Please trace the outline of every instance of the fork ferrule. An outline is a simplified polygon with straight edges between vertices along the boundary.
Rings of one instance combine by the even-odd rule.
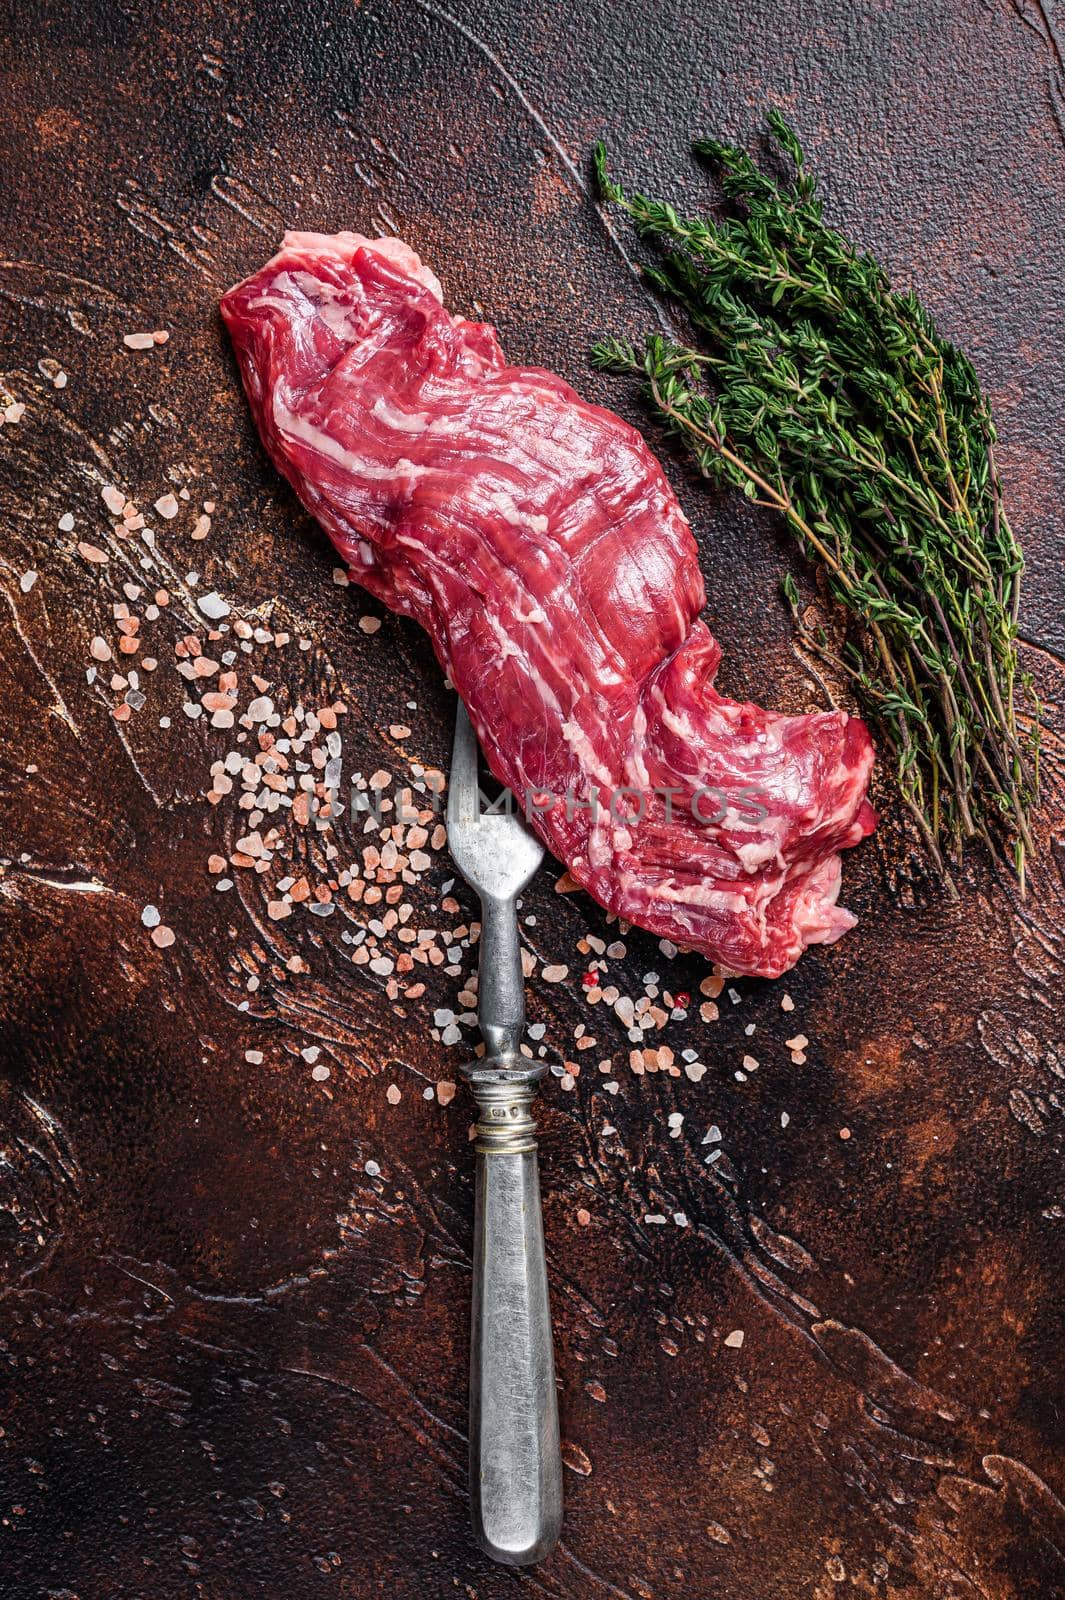
[[[479,1116],[475,1129],[475,1151],[485,1155],[507,1155],[536,1150],[536,1124],[530,1109],[538,1083],[544,1074],[544,1066],[535,1064],[510,1065],[498,1059],[477,1062],[463,1070],[478,1108]]]

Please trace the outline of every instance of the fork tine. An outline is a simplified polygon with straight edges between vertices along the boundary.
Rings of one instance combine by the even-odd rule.
[[[459,698],[457,706],[451,764],[448,783],[447,818],[450,824],[475,822],[477,814],[478,784],[478,745],[476,736],[463,702]]]

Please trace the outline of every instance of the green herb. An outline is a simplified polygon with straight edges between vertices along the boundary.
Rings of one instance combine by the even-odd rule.
[[[793,579],[783,585],[802,644],[850,680],[896,758],[901,793],[937,865],[950,883],[945,861],[975,837],[1012,857],[1022,885],[1038,779],[1038,707],[1029,678],[1018,671],[1016,637],[1022,553],[1007,520],[994,456],[995,428],[970,360],[944,339],[914,295],[894,293],[881,266],[826,224],[798,139],[778,112],[771,111],[769,126],[796,170],[783,184],[760,170],[746,152],[714,140],[699,141],[692,148],[717,166],[734,214],[722,221],[680,215],[671,204],[624,192],[608,175],[602,144],[595,157],[601,193],[628,213],[638,235],[658,249],[644,276],[685,314],[693,339],[686,345],[650,334],[641,350],[609,338],[592,350],[596,365],[638,373],[656,414],[687,443],[704,475],[780,512],[851,618],[841,644],[804,616]]]

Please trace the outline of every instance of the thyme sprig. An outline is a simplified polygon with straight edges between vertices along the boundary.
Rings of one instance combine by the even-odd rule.
[[[684,313],[693,338],[686,345],[651,333],[639,351],[623,340],[605,338],[591,352],[597,366],[636,373],[657,416],[687,444],[702,474],[778,511],[851,619],[841,643],[805,612],[790,574],[782,582],[801,644],[851,682],[896,759],[900,792],[939,870],[951,884],[947,863],[974,837],[1011,856],[1022,884],[1038,782],[1038,706],[1029,677],[1019,671],[1016,642],[1022,555],[1004,509],[990,409],[969,359],[941,336],[915,295],[894,292],[880,264],[826,224],[798,138],[775,109],[769,127],[795,169],[786,183],[763,172],[745,151],[714,140],[697,141],[694,152],[717,166],[732,213],[722,221],[681,215],[671,204],[626,192],[609,177],[603,145],[594,154],[601,195],[626,211],[638,235],[657,249],[645,278]]]

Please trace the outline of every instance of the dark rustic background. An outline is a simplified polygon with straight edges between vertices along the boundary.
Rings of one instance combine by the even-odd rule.
[[[122,4],[29,3],[4,28],[0,292],[2,543],[0,1262],[0,1592],[6,1600],[145,1600],[539,1594],[569,1600],[783,1600],[853,1594],[928,1600],[1065,1595],[1065,1462],[1062,1458],[1062,875],[1051,829],[1060,823],[1062,572],[1064,27],[1047,0],[917,0],[525,6],[510,0]],[[254,661],[282,697],[345,701],[348,769],[443,762],[449,706],[424,640],[390,617],[374,636],[354,626],[377,608],[330,583],[329,552],[259,455],[215,310],[220,290],[264,259],[284,227],[396,229],[427,254],[457,308],[484,310],[515,359],[553,366],[590,394],[627,403],[584,359],[595,334],[641,329],[649,306],[587,193],[587,150],[604,133],[622,173],[697,185],[684,153],[691,131],[757,138],[768,100],[790,111],[822,176],[831,213],[919,290],[975,360],[995,399],[1010,503],[1030,557],[1022,630],[1048,706],[1046,842],[1029,901],[977,872],[954,909],[927,883],[892,820],[845,865],[860,929],[776,986],[744,981],[709,1026],[694,1008],[659,1037],[709,1064],[702,1081],[630,1073],[624,1029],[581,1000],[581,934],[613,936],[587,900],[556,895],[547,871],[527,897],[530,948],[572,975],[529,995],[553,1051],[583,1066],[573,1093],[550,1078],[543,1101],[545,1207],[568,1472],[564,1543],[533,1573],[494,1570],[469,1542],[465,1502],[466,1329],[472,1196],[467,1104],[422,1097],[462,1056],[429,1037],[434,1008],[455,1007],[460,980],[435,968],[423,1001],[396,1006],[343,942],[360,911],[270,923],[255,875],[218,895],[204,863],[242,831],[234,795],[208,806],[209,769],[232,739],[185,717],[173,651],[204,588],[218,588],[239,615],[313,641]],[[772,523],[695,485],[670,466],[700,537],[726,687],[797,710],[818,699],[791,647],[776,583],[787,554]],[[110,481],[149,511],[175,602],[144,631],[161,663],[128,723],[114,722],[108,665],[88,684],[92,637],[116,638],[113,609],[140,556],[114,539],[98,491]],[[648,970],[693,995],[706,968],[633,934],[614,981],[636,995]],[[192,510],[164,525],[151,502],[180,487],[218,504],[208,540],[191,541]],[[451,868],[441,854],[412,897],[431,924]],[[171,340],[147,353],[126,349],[122,334],[157,327]],[[140,921],[151,902],[177,937],[160,950]],[[316,848],[294,841],[310,877],[329,875]],[[332,1075],[319,1083],[301,1051],[317,1045]],[[577,1058],[572,1033],[585,1020],[599,1045]],[[798,1030],[812,1041],[798,1066],[783,1043]],[[594,1067],[613,1056],[617,1095]]]

